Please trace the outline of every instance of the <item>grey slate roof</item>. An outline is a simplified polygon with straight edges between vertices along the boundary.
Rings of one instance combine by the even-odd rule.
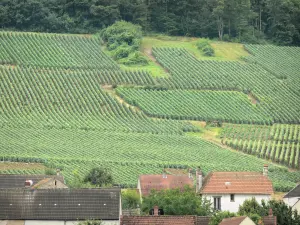
[[[33,185],[46,178],[52,178],[52,177],[64,183],[64,179],[63,176],[59,176],[43,175],[16,175],[0,174],[0,189],[17,188],[24,188],[25,182],[27,180],[31,180],[33,181]]]
[[[115,189],[37,189],[4,189],[0,190],[0,219],[9,220],[83,220],[90,219],[113,220],[119,220],[120,200],[120,189],[113,188]]]
[[[284,198],[288,198],[299,197],[300,199],[300,184],[298,185],[288,193],[284,196]]]

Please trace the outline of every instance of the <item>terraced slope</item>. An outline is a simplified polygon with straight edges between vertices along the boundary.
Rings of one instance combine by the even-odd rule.
[[[46,162],[47,167],[53,165],[62,169],[68,180],[72,179],[72,173],[75,169],[82,175],[95,165],[104,165],[112,169],[114,178],[116,183],[129,186],[135,186],[139,174],[144,173],[161,173],[164,167],[177,168],[185,168],[201,166],[205,173],[212,171],[261,171],[266,161],[252,156],[241,153],[229,151],[196,137],[192,137],[179,135],[160,135],[117,132],[89,131],[69,129],[56,129],[16,128],[4,127],[0,129],[0,139],[1,137],[0,149],[1,155],[8,159],[24,161]],[[270,167],[270,175],[275,185],[278,190],[286,190],[294,186],[296,181],[300,180],[300,173],[296,172],[289,172],[285,169],[272,165]]]
[[[130,88],[118,88],[116,92],[129,103],[138,106],[148,115],[161,118],[166,118],[189,120],[206,120],[210,121],[215,120],[242,123],[246,123],[249,121],[262,124],[266,121],[270,120],[264,111],[252,104],[246,95],[242,93],[233,91],[207,91],[173,90],[164,90],[158,91],[150,89]]]
[[[276,162],[279,162],[288,166],[296,168],[300,168],[300,125],[276,124],[272,126],[239,125],[225,124],[221,136],[222,142],[233,148],[243,152],[253,154],[258,156],[262,158],[270,159]]]
[[[300,47],[283,47],[268,45],[246,45],[245,48],[253,55],[246,57],[246,61],[254,62],[260,65],[264,68],[269,71],[273,74],[278,78],[283,80],[290,88],[293,91],[300,96]]]
[[[94,166],[104,165],[112,169],[116,183],[125,186],[135,186],[139,173],[159,173],[166,167],[176,168],[201,167],[206,173],[213,170],[228,171],[261,171],[263,164],[270,163],[270,175],[277,190],[290,190],[300,179],[299,172],[289,172],[287,168],[274,165],[268,161],[249,155],[221,148],[198,137],[187,136],[184,132],[198,132],[198,129],[185,119],[204,120],[216,119],[236,123],[253,123],[270,124],[274,122],[288,122],[299,123],[299,100],[286,84],[258,65],[239,62],[198,61],[185,50],[168,48],[155,49],[154,53],[158,61],[171,73],[170,77],[153,79],[148,73],[137,70],[133,71],[124,71],[101,50],[100,42],[97,38],[72,35],[62,35],[0,32],[1,49],[0,54],[0,98],[0,159],[29,162],[42,162],[50,167],[63,169],[64,174],[70,182],[75,169],[82,175]],[[125,102],[114,94],[116,90],[129,101]],[[144,112],[127,103],[140,106]],[[104,89],[104,85],[110,85],[110,90]],[[292,159],[292,164],[296,166],[296,159]],[[252,99],[257,99],[254,104],[246,95]],[[128,85],[137,87],[128,89]]]
[[[24,33],[14,32],[0,32],[1,47],[0,58],[0,64],[5,64],[29,66],[50,67],[57,67],[69,69],[81,68],[82,69],[89,69],[94,68],[101,69],[118,70],[119,66],[110,58],[101,51],[100,39],[80,36],[47,34]]]
[[[221,90],[227,90],[238,91],[249,94],[257,100],[257,107],[266,112],[273,119],[264,121],[265,124],[280,123],[300,123],[300,98],[288,85],[277,78],[271,73],[256,64],[250,63],[245,63],[229,61],[222,61],[204,60],[200,61],[195,58],[188,52],[184,49],[174,48],[154,48],[153,52],[156,58],[171,74],[172,78],[160,78],[159,81],[164,87],[180,89],[198,89]]]

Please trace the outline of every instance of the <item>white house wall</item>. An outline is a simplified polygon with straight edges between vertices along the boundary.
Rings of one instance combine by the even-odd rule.
[[[247,217],[239,224],[242,225],[257,225],[248,217]]]
[[[221,210],[223,211],[227,211],[234,212],[234,213],[238,212],[239,206],[242,205],[245,200],[250,199],[254,197],[259,202],[257,203],[261,203],[261,200],[265,200],[267,201],[271,199],[271,196],[269,195],[245,195],[235,194],[235,201],[233,202],[230,201],[230,194],[215,194],[211,195],[203,195],[203,197],[205,197],[211,201],[213,205],[214,201],[214,197],[221,197]]]
[[[25,225],[65,225],[65,222],[63,221],[51,221],[35,220],[25,220]]]
[[[294,197],[290,198],[284,198],[283,200],[287,205],[291,206],[291,207],[295,205],[296,203],[300,198],[300,197]]]

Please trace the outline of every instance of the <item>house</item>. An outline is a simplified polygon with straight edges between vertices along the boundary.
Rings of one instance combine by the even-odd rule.
[[[249,217],[245,216],[239,216],[241,217],[237,217],[227,218],[223,219],[221,223],[218,224],[221,225],[256,225]]]
[[[22,188],[26,188],[35,186],[41,188],[53,188],[57,187],[60,188],[64,188],[68,187],[65,184],[64,177],[59,175],[20,175],[0,174],[0,189]]]
[[[201,171],[196,171],[197,187],[197,191],[204,197],[208,198],[212,202],[215,209],[224,211],[227,210],[231,212],[237,212],[241,204],[246,200],[254,197],[259,203],[262,200],[270,200],[273,193],[273,188],[272,183],[268,177],[268,167],[266,164],[263,169],[263,173],[255,172],[211,172],[203,179]]]
[[[153,216],[121,216],[120,225],[208,225],[209,223],[210,217],[189,215],[175,216],[160,216],[158,212],[159,211],[157,206],[155,206],[153,210],[154,212]]]
[[[139,191],[141,198],[150,194],[151,190],[156,190],[161,191],[159,190],[167,189],[184,188],[184,186],[189,185],[187,186],[193,187],[194,184],[192,175],[190,170],[189,175],[170,175],[165,172],[164,170],[163,174],[159,175],[141,175],[138,180],[138,183],[137,188]]]
[[[249,217],[245,216],[239,216],[241,217],[237,217],[227,218],[223,219],[221,223],[218,224],[220,225],[255,225],[255,224]],[[273,215],[272,209],[269,209],[269,215],[267,216],[262,217],[262,224],[267,225],[277,225],[277,217]]]
[[[9,224],[11,220],[18,220],[20,225],[52,225],[76,224],[76,221],[91,219],[102,220],[105,225],[115,225],[119,224],[119,219],[121,211],[121,200],[120,189],[115,188],[105,189],[37,189],[26,188],[22,189],[0,189],[0,224]]]
[[[297,210],[299,214],[300,212],[300,184],[298,185],[283,197],[283,201],[288,205],[292,207],[293,210]]]

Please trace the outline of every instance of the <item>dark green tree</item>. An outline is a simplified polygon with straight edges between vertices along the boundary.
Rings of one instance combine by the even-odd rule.
[[[142,204],[142,212],[148,213],[150,209],[157,205],[164,210],[165,215],[192,215],[207,216],[213,214],[213,210],[211,206],[211,202],[206,199],[202,198],[196,194],[193,188],[186,186],[184,190],[176,189],[171,189],[159,191],[152,190],[149,196],[145,197]]]
[[[107,185],[112,185],[113,181],[113,178],[110,171],[106,168],[102,167],[98,167],[90,170],[90,172],[85,176],[84,181],[85,183],[89,183],[94,185],[98,187],[109,186]]]

